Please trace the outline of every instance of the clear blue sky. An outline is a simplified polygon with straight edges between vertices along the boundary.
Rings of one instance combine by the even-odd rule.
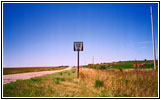
[[[92,63],[92,58],[94,55],[94,62],[96,63],[117,61],[132,60],[136,60],[153,59],[152,37],[151,26],[150,5],[154,6],[153,7],[154,29],[155,36],[156,56],[158,58],[158,4],[142,3],[88,3],[3,3],[3,67],[19,67],[42,66],[49,66],[72,65],[77,65],[77,52],[73,52],[73,41],[84,41],[84,51],[80,52],[80,65]]]

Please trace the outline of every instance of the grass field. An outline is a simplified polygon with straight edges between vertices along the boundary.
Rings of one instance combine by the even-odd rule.
[[[82,68],[81,66],[80,71],[80,78],[78,81],[76,78],[77,73],[75,69],[73,67],[71,70],[52,74],[34,78],[26,80],[20,80],[6,84],[3,85],[3,96],[6,97],[157,97],[158,95],[158,73],[153,70],[149,69],[123,69],[123,71],[121,71],[117,69],[98,69]]]
[[[83,67],[88,68],[103,69],[113,69],[117,68],[128,69],[133,69],[134,68],[133,65],[135,62],[136,61],[120,61],[118,62],[107,63],[95,64],[94,65],[92,64],[83,66]],[[154,67],[153,61],[151,60],[148,60],[144,61],[137,61],[137,64],[140,64],[145,63],[145,66],[144,67],[140,67],[139,69],[143,69],[152,68]],[[156,62],[157,64],[155,65],[158,65],[158,61]]]
[[[67,66],[60,66],[58,67],[31,67],[17,68],[3,68],[3,75],[12,74],[20,73],[33,72],[45,71],[58,70],[63,69],[69,67]]]

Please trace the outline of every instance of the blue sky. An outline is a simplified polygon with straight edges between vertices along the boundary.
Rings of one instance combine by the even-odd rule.
[[[83,41],[84,45],[84,51],[80,52],[80,65],[92,63],[92,58],[94,55],[94,63],[109,62],[117,61],[134,60],[153,59],[152,37],[151,26],[150,5],[152,5],[153,9],[154,31],[155,36],[156,58],[158,54],[158,4],[156,3],[151,4],[152,3],[3,3],[3,67],[19,67],[42,66],[49,66],[72,65],[77,65],[77,52],[73,52],[73,41]]]

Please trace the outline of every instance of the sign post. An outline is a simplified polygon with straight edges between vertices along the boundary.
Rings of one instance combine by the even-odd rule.
[[[83,42],[74,42],[74,51],[78,51],[78,64],[77,75],[78,80],[79,78],[79,51],[83,51]]]
[[[77,77],[79,80],[79,50],[78,53],[78,68]]]

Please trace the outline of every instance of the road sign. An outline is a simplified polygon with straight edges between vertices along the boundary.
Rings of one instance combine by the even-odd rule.
[[[83,42],[74,42],[74,51],[83,51]]]
[[[78,51],[78,64],[77,77],[79,80],[79,51],[83,51],[83,42],[74,42],[74,51]]]

